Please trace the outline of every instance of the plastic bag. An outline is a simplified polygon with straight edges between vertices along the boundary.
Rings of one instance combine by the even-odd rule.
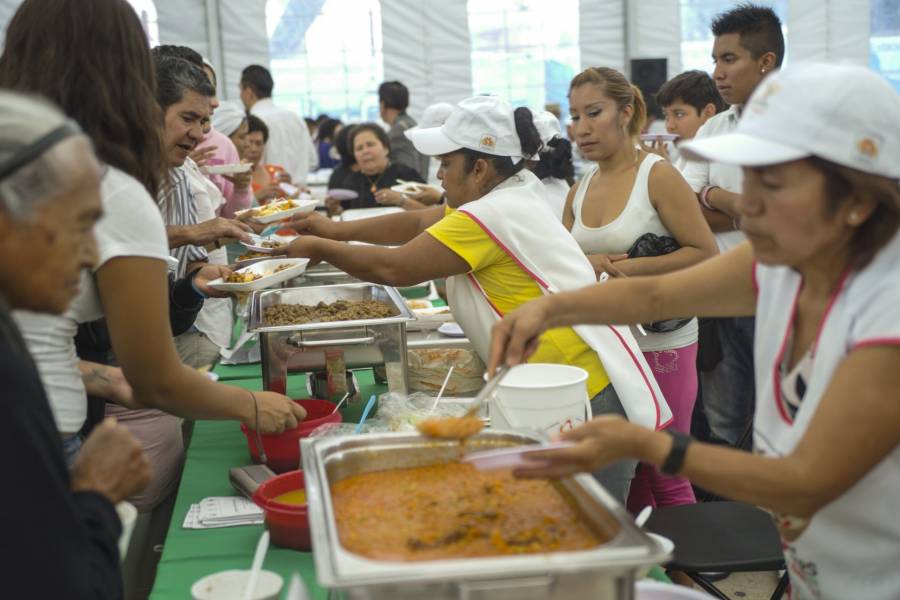
[[[435,396],[422,393],[414,393],[408,396],[390,392],[380,396],[378,414],[380,420],[386,423],[390,431],[414,431],[419,422],[428,418],[436,418],[452,416],[462,416],[469,407],[471,400],[461,401],[450,398],[442,399],[435,404]]]

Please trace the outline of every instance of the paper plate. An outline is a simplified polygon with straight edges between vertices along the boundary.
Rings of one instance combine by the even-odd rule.
[[[403,194],[415,194],[420,192],[429,187],[427,184],[414,182],[407,182],[394,185],[390,189],[393,191]]]
[[[438,332],[448,337],[465,337],[465,334],[463,330],[457,323],[453,322],[445,323],[438,328]]]
[[[680,138],[679,134],[659,133],[647,133],[641,135],[640,138],[643,141],[657,141],[670,142]]]
[[[283,245],[289,243],[275,238],[281,236],[269,236],[263,239],[261,236],[253,234],[248,234],[252,241],[250,243],[241,241],[240,243],[249,250],[265,254],[274,254],[279,248],[270,247],[263,245],[267,242]]]
[[[307,197],[305,198],[290,200],[292,207],[263,215],[258,215],[260,209],[265,209],[265,206],[253,208],[246,211],[239,211],[236,216],[250,215],[251,220],[258,223],[267,224],[286,219],[297,214],[306,214],[312,212],[316,206],[318,202]],[[281,205],[289,200],[281,200],[276,202]]]
[[[358,198],[359,196],[358,192],[352,190],[339,188],[334,188],[327,190],[326,197],[335,199],[340,200],[350,200]]]
[[[534,452],[572,447],[577,444],[573,442],[562,441],[543,444],[526,445],[500,449],[474,452],[463,457],[460,461],[470,463],[478,470],[483,471],[506,469],[522,466],[531,462],[524,459],[524,455]]]
[[[216,174],[223,175],[249,172],[252,168],[252,163],[233,163],[235,164],[215,165],[208,165],[204,167],[207,174]]]
[[[220,291],[239,292],[248,292],[265,289],[301,275],[305,270],[309,262],[308,258],[295,259],[286,258],[282,259],[275,259],[263,260],[234,272],[241,273],[250,273],[261,275],[260,279],[244,283],[229,283],[220,278],[210,282],[209,286]],[[287,267],[276,272],[282,265]]]

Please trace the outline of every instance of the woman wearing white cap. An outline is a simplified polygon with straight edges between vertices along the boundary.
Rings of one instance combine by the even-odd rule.
[[[548,111],[533,112],[535,125],[541,137],[542,148],[539,154],[528,162],[529,169],[544,183],[545,193],[545,199],[555,215],[562,221],[566,200],[571,187],[575,181],[575,175],[571,143],[561,136],[561,126],[558,118]]]
[[[620,280],[538,300],[509,315],[495,328],[490,365],[522,361],[530,340],[546,328],[583,323],[630,323],[689,314],[715,317],[756,315],[755,353],[756,407],[753,438],[757,455],[699,443],[681,434],[663,435],[614,418],[601,418],[563,436],[580,442],[575,448],[540,455],[550,466],[525,469],[530,476],[560,476],[631,456],[683,475],[718,494],[771,509],[782,536],[793,593],[793,598],[881,600],[896,597],[900,586],[900,524],[896,517],[896,500],[900,495],[900,321],[895,314],[900,303],[900,97],[882,78],[865,69],[848,66],[800,64],[771,75],[755,90],[734,133],[688,142],[682,148],[698,157],[744,166],[744,186],[738,204],[741,227],[751,242],[688,270],[660,276]]]
[[[596,279],[588,260],[545,203],[542,183],[524,167],[523,156],[536,153],[541,145],[528,108],[514,109],[506,102],[494,97],[472,97],[461,102],[442,127],[407,131],[418,151],[441,159],[440,177],[446,191],[448,207],[436,207],[364,220],[336,223],[312,214],[294,222],[303,235],[288,247],[288,255],[324,260],[361,279],[391,285],[408,285],[448,276],[448,298],[455,317],[480,356],[487,359],[491,327],[504,314],[537,297],[587,285]],[[665,426],[672,417],[648,366],[627,327],[561,328],[544,334],[536,345],[535,361],[576,365],[588,371],[587,385],[595,412],[626,414],[630,420],[654,429]],[[599,476],[610,492],[624,502],[636,462],[626,461],[612,466]],[[331,240],[357,240],[400,247],[396,248],[355,246]]]

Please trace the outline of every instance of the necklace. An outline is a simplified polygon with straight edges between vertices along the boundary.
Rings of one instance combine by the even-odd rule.
[[[364,173],[363,174],[370,183],[370,190],[373,195],[377,192],[377,185],[380,180],[384,174],[384,170],[374,179]]]

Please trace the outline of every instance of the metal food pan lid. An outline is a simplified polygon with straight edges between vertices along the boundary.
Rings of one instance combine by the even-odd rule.
[[[415,317],[403,298],[395,288],[378,284],[354,282],[340,284],[277,289],[254,292],[250,300],[250,318],[247,329],[251,332],[274,332],[334,329],[352,326],[360,327],[370,325],[397,324],[415,320]],[[334,302],[342,299],[351,300],[363,300],[374,299],[387,303],[397,311],[395,316],[373,319],[363,319],[348,321],[336,321],[293,325],[271,326],[265,325],[263,319],[265,308],[275,305],[291,303],[312,305],[322,302]]]

